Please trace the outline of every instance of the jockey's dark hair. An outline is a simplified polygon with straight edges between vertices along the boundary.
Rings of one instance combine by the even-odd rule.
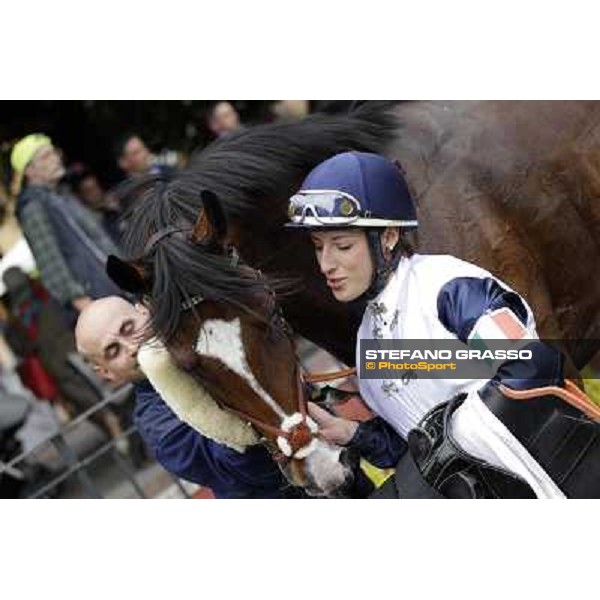
[[[415,254],[418,249],[419,244],[418,229],[408,229],[400,228],[400,233],[398,245],[400,250],[403,254],[409,258]]]
[[[385,227],[370,228],[366,227],[362,228],[366,235],[370,254],[373,262],[373,273],[371,283],[365,292],[358,298],[354,301],[362,302],[371,300],[377,296],[384,288],[387,284],[391,275],[395,272],[403,256],[410,257],[415,253],[417,245],[416,229],[412,228],[399,228],[399,236],[398,241],[389,258],[385,258],[382,246],[382,236],[386,229]]]

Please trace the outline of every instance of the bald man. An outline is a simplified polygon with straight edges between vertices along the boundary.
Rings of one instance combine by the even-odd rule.
[[[101,378],[116,385],[143,380],[144,376],[137,363],[137,350],[144,340],[149,320],[148,312],[140,303],[134,306],[122,298],[115,296],[110,296],[93,302],[82,311],[76,325],[75,334],[78,351],[92,363],[96,372]]]
[[[75,331],[78,350],[91,362],[100,377],[115,384],[133,382],[136,396],[134,419],[137,429],[157,460],[165,469],[179,477],[211,488],[217,498],[282,498],[297,497],[301,494],[288,484],[263,446],[251,446],[243,453],[239,453],[204,436],[177,418],[143,375],[138,365],[137,354],[139,347],[150,336],[148,311],[141,305],[134,306],[121,298],[112,296],[91,302],[80,314]]]

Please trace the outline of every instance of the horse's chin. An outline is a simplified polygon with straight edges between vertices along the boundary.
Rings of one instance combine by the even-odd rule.
[[[348,490],[353,480],[352,470],[343,462],[343,449],[320,439],[315,448],[305,460],[305,470],[307,481],[305,488],[309,495],[319,497],[346,497],[344,490]]]

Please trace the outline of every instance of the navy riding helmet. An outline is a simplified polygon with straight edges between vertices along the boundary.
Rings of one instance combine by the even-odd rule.
[[[404,230],[416,229],[418,225],[414,203],[405,180],[399,168],[381,155],[354,151],[339,154],[321,163],[309,173],[298,192],[289,201],[288,213],[290,221],[286,227],[316,229],[356,227],[366,228],[368,242],[375,267],[372,284],[363,297],[370,299],[377,295],[385,285],[390,274],[397,265],[401,257],[400,248],[396,249],[391,259],[386,261],[381,248],[380,235],[385,227],[400,227]]]
[[[312,228],[319,227],[338,227],[342,226],[375,227],[398,226],[406,228],[413,228],[417,226],[417,221],[414,203],[400,169],[381,155],[361,152],[347,152],[336,155],[321,163],[311,171],[304,181],[299,192],[290,199],[289,208],[290,225]]]

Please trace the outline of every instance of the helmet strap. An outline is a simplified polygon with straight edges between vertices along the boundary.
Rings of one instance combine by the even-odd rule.
[[[402,245],[399,241],[391,250],[391,257],[386,259],[382,248],[381,237],[385,229],[383,228],[369,229],[366,232],[368,244],[373,264],[373,275],[371,283],[368,289],[360,298],[368,301],[373,299],[383,290],[391,275],[396,269],[402,256]]]

